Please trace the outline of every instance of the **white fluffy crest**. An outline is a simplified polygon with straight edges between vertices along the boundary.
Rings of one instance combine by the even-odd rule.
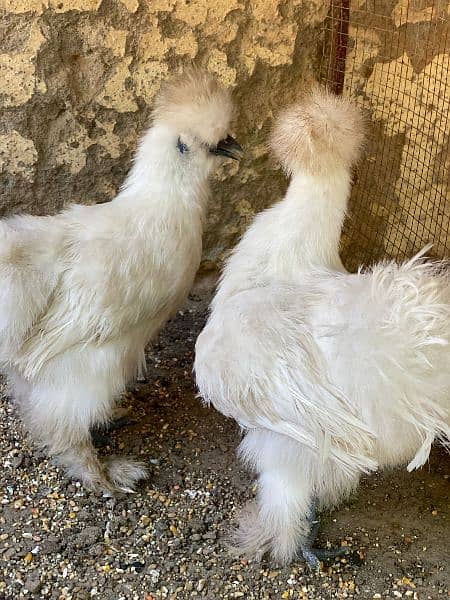
[[[295,173],[300,170],[316,173],[326,173],[341,166],[349,168],[358,160],[365,138],[365,125],[362,111],[352,102],[316,86],[296,103],[281,112],[275,121],[270,140],[270,146],[288,174]]]
[[[213,76],[206,72],[192,68],[184,71],[181,75],[163,83],[160,91],[155,100],[155,106],[153,114],[155,123],[163,123],[182,133],[188,132],[208,144],[215,145],[227,135],[229,125],[233,115],[233,106],[229,89],[220,84]]]
[[[218,160],[209,150],[207,143],[227,130],[231,113],[230,95],[207,74],[190,72],[160,94],[156,107],[154,124],[142,138],[133,166],[120,194],[109,203],[92,206],[75,205],[57,215],[49,217],[18,216],[0,221],[0,369],[6,373],[27,425],[37,442],[43,445],[89,487],[108,491],[129,490],[144,471],[137,463],[123,460],[100,462],[91,443],[90,428],[110,419],[115,401],[128,380],[144,368],[144,348],[184,301],[190,289],[201,258],[203,225],[209,191],[209,176]],[[190,128],[203,138],[180,150],[179,136]]]
[[[361,473],[401,464],[415,469],[426,462],[433,439],[446,443],[450,436],[450,276],[442,265],[426,262],[421,253],[405,264],[386,262],[352,275],[345,271],[339,257],[339,241],[350,189],[350,167],[362,143],[359,112],[347,102],[317,91],[289,112],[275,125],[277,152],[293,176],[284,200],[257,216],[225,266],[206,327],[197,340],[195,366],[198,387],[204,400],[235,420],[247,431],[240,447],[241,457],[258,471],[259,489],[256,505],[244,514],[235,540],[240,551],[257,557],[269,550],[277,561],[290,562],[307,540],[311,507],[317,501],[322,508],[336,503],[356,488]],[[331,171],[315,168],[319,164],[335,165]],[[315,133],[318,126],[327,138]]]

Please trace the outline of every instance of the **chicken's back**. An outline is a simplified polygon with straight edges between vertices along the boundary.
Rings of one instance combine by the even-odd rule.
[[[56,217],[17,216],[0,221],[0,367],[5,367],[14,357],[31,327],[45,310],[59,277],[58,258],[63,241],[63,231],[57,226]]]

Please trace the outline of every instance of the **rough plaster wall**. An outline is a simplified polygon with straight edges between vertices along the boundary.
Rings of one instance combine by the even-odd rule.
[[[347,264],[353,269],[361,262],[367,262],[387,256],[406,258],[429,242],[433,242],[433,255],[450,258],[449,136],[450,132],[449,28],[450,4],[445,0],[351,0],[348,52],[346,64],[344,93],[357,98],[361,105],[370,111],[372,123],[365,162],[360,166],[358,179],[352,198],[352,216],[349,222],[343,250]]]
[[[192,60],[214,72],[225,82],[235,87],[239,113],[234,129],[248,151],[242,165],[226,165],[216,179],[206,239],[204,267],[214,266],[245,228],[255,212],[273,202],[282,192],[286,181],[268,160],[264,145],[273,111],[291,100],[313,75],[321,28],[328,11],[328,0],[0,0],[1,19],[0,24],[0,216],[20,211],[42,214],[54,212],[70,202],[90,203],[107,201],[115,195],[128,169],[137,138],[148,124],[153,98],[162,79]]]

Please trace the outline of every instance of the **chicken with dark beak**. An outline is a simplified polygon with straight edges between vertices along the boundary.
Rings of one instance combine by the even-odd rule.
[[[132,492],[138,481],[146,476],[146,465],[127,457],[100,457],[92,442],[91,432],[101,434],[113,416],[116,402],[126,385],[144,367],[146,346],[184,303],[191,288],[202,257],[202,237],[210,191],[210,177],[220,162],[210,151],[232,158],[240,156],[241,148],[228,136],[234,108],[230,92],[206,72],[188,68],[184,74],[162,84],[153,104],[152,124],[140,140],[133,165],[118,195],[108,203],[94,205],[73,205],[57,215],[42,217],[27,215],[0,219],[0,371],[6,374],[28,429],[38,443],[88,489],[114,495]]]

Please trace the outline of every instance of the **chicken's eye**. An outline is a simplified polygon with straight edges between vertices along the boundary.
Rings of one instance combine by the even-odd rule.
[[[183,154],[189,151],[189,149],[187,145],[183,142],[182,142],[180,137],[179,136],[177,143],[177,147],[180,153]]]

